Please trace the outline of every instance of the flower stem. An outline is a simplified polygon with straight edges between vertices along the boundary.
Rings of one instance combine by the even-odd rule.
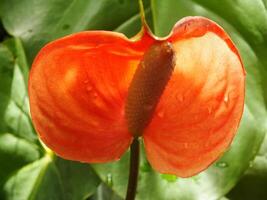
[[[139,10],[141,11],[139,11],[141,19],[142,24],[145,25],[146,24],[145,13],[144,6],[143,5],[143,1],[141,0],[138,1],[139,5]]]
[[[127,191],[126,200],[134,200],[135,198],[137,186],[138,178],[140,153],[140,146],[138,138],[134,138],[130,148],[130,166],[129,173],[128,186]]]

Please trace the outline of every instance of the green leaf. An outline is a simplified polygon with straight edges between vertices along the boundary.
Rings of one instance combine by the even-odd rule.
[[[95,174],[93,173],[88,165],[62,160],[55,161],[52,156],[46,155],[45,157],[30,164],[25,166],[12,176],[9,179],[5,184],[3,190],[4,196],[3,198],[7,200],[45,200],[49,199],[62,200],[78,200],[85,199],[89,196],[93,194],[99,184],[99,180]]]
[[[88,199],[91,200],[122,200],[125,198],[122,198],[115,193],[115,192],[111,190],[112,189],[105,184],[103,183],[99,185],[95,194]]]
[[[266,189],[267,181],[267,137],[265,137],[265,139],[256,157],[253,162],[250,163],[250,167],[248,169],[245,174],[238,183],[230,192],[227,196],[232,200],[248,200],[255,199],[266,200],[267,198],[267,193]]]
[[[45,199],[62,199],[59,197],[63,196],[62,191],[63,190],[59,190],[60,184],[56,178],[57,175],[54,167],[51,163],[51,158],[47,156],[39,160],[26,166],[20,170],[9,179],[6,183],[4,187],[5,199],[9,200],[10,199],[17,199],[26,200],[36,199],[37,195],[42,193],[43,197],[48,197]]]
[[[84,164],[76,162],[68,161],[58,158],[55,162],[57,169],[58,167],[58,172],[64,189],[64,193],[65,199],[76,200],[74,199],[80,200],[85,199],[90,196],[94,193],[97,187],[100,182],[100,180],[98,177],[88,164]]]
[[[14,38],[12,39],[8,39],[4,41],[4,43],[10,50],[12,52],[19,67],[22,72],[23,77],[26,87],[28,84],[28,80],[29,68],[26,57],[23,45],[20,39],[18,38]]]
[[[129,37],[131,37],[137,34],[140,30],[141,25],[140,14],[138,13],[123,23],[118,27],[114,30],[114,31],[123,33]],[[145,10],[146,18],[147,22],[151,27],[153,29],[152,15],[150,7],[149,7]]]
[[[38,146],[23,139],[21,139],[13,135],[8,133],[5,133],[0,135],[0,159],[1,163],[0,168],[0,185],[2,185],[6,178],[12,173],[19,168],[29,163],[34,161],[40,157],[40,154]]]
[[[7,128],[6,127],[5,123],[3,123],[3,117],[5,112],[5,108],[6,108],[9,101],[10,91],[11,84],[12,80],[13,70],[13,56],[12,54],[6,46],[2,44],[0,44],[0,78],[1,82],[0,87],[0,97],[1,101],[0,108],[0,130],[3,131]]]
[[[27,91],[27,82],[26,82],[28,71],[24,57],[24,52],[21,44],[18,39],[11,39],[13,40],[6,41],[5,44],[0,44],[0,76],[1,80],[0,93],[0,97],[2,101],[0,105],[0,132],[9,132],[14,134],[29,141],[36,142],[37,138],[34,130],[32,126],[31,120],[29,114],[29,105]]]
[[[118,27],[127,20],[139,12],[138,2],[134,0],[97,0],[99,1],[91,0],[45,0],[47,1],[39,0],[3,0],[0,4],[0,13],[2,13],[2,19],[5,29],[13,36],[21,38],[25,46],[27,55],[30,62],[32,60],[40,48],[50,41],[68,34],[85,30],[99,29],[112,30]],[[148,6],[148,0],[145,1],[145,6]]]

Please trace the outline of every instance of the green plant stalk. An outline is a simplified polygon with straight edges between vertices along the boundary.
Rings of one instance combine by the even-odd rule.
[[[127,192],[125,200],[134,200],[135,198],[137,188],[138,178],[139,169],[140,151],[140,147],[139,140],[138,138],[134,138],[130,148],[130,164],[129,175]]]

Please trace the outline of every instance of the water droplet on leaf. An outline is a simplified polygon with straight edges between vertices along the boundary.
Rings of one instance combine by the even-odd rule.
[[[224,168],[228,167],[228,164],[225,162],[218,162],[217,161],[216,166],[220,168]]]
[[[254,164],[253,161],[250,161],[249,163],[249,167],[252,168]]]
[[[111,173],[108,173],[106,177],[106,182],[108,186],[112,187],[113,184],[112,175]]]

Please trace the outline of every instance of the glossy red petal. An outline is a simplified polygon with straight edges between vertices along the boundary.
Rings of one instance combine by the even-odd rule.
[[[125,100],[128,88],[134,72],[139,61],[148,45],[152,40],[148,37],[143,37],[143,40],[135,42],[129,40],[122,34],[104,31],[89,31],[76,34],[60,39],[49,44],[40,51],[33,64],[30,75],[29,86],[30,105],[33,122],[36,129],[42,141],[57,154],[64,158],[86,162],[105,162],[118,159],[126,150],[131,143],[132,137],[129,133],[124,115]]]
[[[173,44],[176,55],[176,65],[171,78],[157,106],[155,114],[151,122],[145,131],[144,136],[145,147],[148,159],[151,164],[154,168],[162,173],[176,174],[177,176],[184,177],[191,176],[205,169],[221,155],[227,148],[231,142],[237,130],[243,110],[244,102],[244,89],[245,73],[238,52],[229,37],[222,28],[213,22],[205,18],[199,17],[190,17],[184,19],[175,26],[172,33],[167,40]]]

